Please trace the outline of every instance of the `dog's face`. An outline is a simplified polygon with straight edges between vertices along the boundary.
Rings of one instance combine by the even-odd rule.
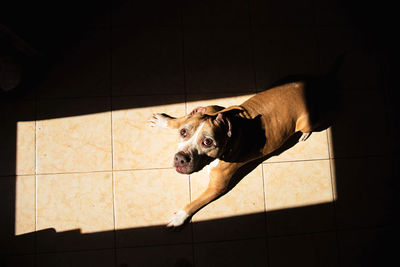
[[[178,144],[178,150],[174,157],[174,166],[177,172],[184,174],[189,174],[200,170],[209,163],[223,154],[226,144],[231,135],[231,127],[229,119],[227,118],[221,113],[212,116],[204,114],[206,108],[199,108],[187,116],[186,120],[179,129],[180,141]]]

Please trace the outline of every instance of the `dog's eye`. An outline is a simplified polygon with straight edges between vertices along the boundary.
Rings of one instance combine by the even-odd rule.
[[[202,142],[202,145],[206,147],[210,147],[213,143],[213,140],[209,138],[205,138]]]
[[[183,129],[180,130],[180,134],[182,137],[186,137],[188,133],[187,134],[187,130],[183,128]]]

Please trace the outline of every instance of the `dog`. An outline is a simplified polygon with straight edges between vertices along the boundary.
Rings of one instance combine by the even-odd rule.
[[[334,70],[322,78],[305,78],[293,77],[281,82],[277,85],[250,98],[242,104],[225,108],[220,106],[197,107],[190,114],[178,118],[162,113],[154,114],[150,120],[151,126],[178,130],[180,137],[178,148],[173,160],[173,165],[178,173],[189,174],[199,171],[209,164],[209,183],[207,189],[195,200],[173,214],[167,225],[169,227],[180,227],[197,211],[226,192],[233,176],[242,166],[271,154],[283,145],[294,133],[301,132],[300,141],[305,141],[315,129],[319,128],[321,121],[322,107],[329,107],[328,103],[322,105],[319,101],[324,92],[321,88],[332,86],[331,80],[332,73],[337,71],[339,63],[334,64]]]

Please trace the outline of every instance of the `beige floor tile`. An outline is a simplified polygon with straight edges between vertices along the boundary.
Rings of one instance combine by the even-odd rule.
[[[325,130],[320,132],[313,132],[306,141],[297,143],[292,147],[282,152],[281,154],[269,158],[264,162],[276,162],[289,161],[306,160],[325,159],[329,159],[329,154],[327,138],[327,131]]]
[[[193,216],[194,228],[194,237],[196,241],[213,240],[221,240],[259,236],[265,234],[264,200],[262,171],[262,167],[260,165],[246,176],[230,191],[220,198],[206,206]],[[209,180],[207,170],[202,171],[191,175],[191,186],[192,200],[196,199],[206,188]],[[252,227],[246,227],[250,223]]]
[[[252,47],[252,35],[247,26],[227,27],[216,26],[212,27],[185,27],[185,49],[184,47],[185,57],[186,83],[187,92],[192,93],[234,92],[255,92]]]
[[[20,235],[24,234],[31,233],[35,230],[35,211],[36,189],[36,185],[35,176],[16,176],[15,193],[15,235]]]
[[[321,160],[317,161],[307,161],[280,163],[274,163],[264,164],[264,179],[267,216],[267,230],[269,235],[295,234],[320,231],[329,230],[334,227],[334,215],[332,189],[329,160]]]
[[[179,136],[177,130],[161,129],[150,127],[148,122],[153,113],[165,113],[176,117],[185,115],[184,96],[167,96],[154,98],[150,96],[138,96],[134,97],[113,98],[113,105],[112,119],[113,125],[113,148],[114,170],[138,169],[161,168],[172,167],[173,157],[176,152],[177,144]]]
[[[231,241],[225,242],[219,242],[195,244],[195,266],[205,266],[209,267],[214,266],[266,266],[267,259],[266,258],[266,239],[254,239],[252,240]]]
[[[217,200],[211,203],[202,209],[193,217],[193,221],[200,221],[228,217],[237,215],[241,215],[262,212],[264,211],[264,200],[263,191],[262,168],[259,166],[240,181],[233,189]],[[207,187],[209,180],[207,170],[204,169],[200,172],[190,175],[191,181],[192,200],[196,199]]]
[[[70,44],[62,54],[63,58],[59,59],[51,68],[39,85],[37,94],[39,98],[46,97],[71,97],[94,96],[110,96],[111,73],[110,46],[110,33],[108,29],[98,29],[94,30],[83,32],[78,44]]]
[[[35,105],[33,101],[0,101],[0,123],[2,126],[0,133],[0,175],[11,175],[16,174],[20,175],[27,174],[35,174]]]
[[[78,172],[112,170],[111,147],[111,124],[110,101],[108,98],[82,98],[80,99],[52,100],[38,102],[38,120],[36,124],[37,156],[37,170],[38,174],[49,173]]]
[[[145,28],[135,27],[123,27],[119,28],[113,28],[112,36],[113,40],[112,65],[112,89],[113,95],[183,94],[184,92],[184,79],[182,53],[182,33],[180,27],[149,27]]]
[[[148,170],[122,171],[114,173],[115,181],[115,200],[116,218],[117,240],[118,246],[123,246],[143,244],[160,244],[181,242],[190,238],[190,227],[185,227],[180,233],[169,233],[165,226],[173,212],[182,208],[185,204],[189,202],[189,180],[188,176],[178,174],[174,169],[160,169],[158,170]]]
[[[56,266],[64,267],[70,266],[83,267],[92,266],[107,267],[114,266],[115,260],[115,255],[114,250],[96,250],[94,251],[82,251],[72,252],[54,253],[38,254],[36,257],[36,266],[47,266],[51,267]]]
[[[331,157],[339,158],[348,157],[381,156],[387,154],[390,149],[390,136],[388,131],[389,127],[387,123],[385,111],[385,102],[383,97],[380,93],[372,91],[347,91],[341,95],[343,103],[341,110],[337,117],[334,121],[329,134]],[[369,124],[373,120],[375,130],[371,130]],[[374,140],[380,140],[375,142]]]
[[[336,216],[338,227],[342,228],[367,227],[390,224],[393,222],[394,215],[397,214],[397,204],[397,191],[394,185],[395,176],[392,172],[392,168],[390,158],[384,157],[371,157],[367,158],[352,158],[334,159],[334,165],[337,191],[336,210]]]
[[[109,172],[96,172],[98,173],[38,175],[37,180],[37,211],[38,251],[57,250],[72,250],[80,249],[112,247],[114,223],[113,214],[113,195],[112,174]],[[89,233],[105,232],[105,234],[90,234]]]
[[[257,27],[254,32],[255,44],[255,52],[257,56],[255,58],[257,85],[259,90],[264,90],[277,81],[287,76],[292,75],[309,73],[318,74],[318,64],[317,43],[314,31],[306,28],[287,28],[261,27]]]
[[[0,211],[2,215],[0,221],[2,226],[0,230],[0,247],[2,252],[11,253],[34,253],[34,247],[35,215],[35,176],[9,176],[7,177],[0,177],[0,191],[1,195],[0,200]]]
[[[270,238],[268,243],[269,253],[269,266],[273,267],[296,266],[308,266],[312,267],[325,266],[338,266],[336,232],[329,232],[327,233],[321,233],[309,235]]]
[[[309,161],[267,164],[264,165],[265,188],[266,200],[266,207],[267,211],[290,208],[329,202],[332,202],[332,193],[329,160],[321,160],[319,161]]]
[[[35,265],[35,256],[34,254],[30,254],[28,255],[11,255],[5,256],[1,259],[0,263],[4,266],[8,267],[8,266],[28,267],[34,267],[38,265]]]
[[[161,246],[143,247],[131,248],[117,249],[117,266],[146,266],[150,267],[161,266],[179,266],[186,267],[193,266],[193,252],[192,245],[190,244],[188,245],[175,245]]]
[[[338,230],[337,234],[340,265],[344,267],[361,266],[392,266],[398,256],[396,243],[398,234],[397,226],[393,225],[391,226],[373,228],[355,228],[347,230]]]
[[[27,174],[35,174],[35,121],[18,121],[16,125],[17,134],[16,135],[16,144],[15,148],[16,154],[16,175]]]

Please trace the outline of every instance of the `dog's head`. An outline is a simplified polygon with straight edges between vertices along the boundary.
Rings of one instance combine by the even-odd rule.
[[[189,174],[198,171],[215,159],[220,157],[225,151],[227,142],[232,135],[232,124],[227,112],[231,111],[234,109],[241,109],[241,107],[233,107],[226,109],[216,106],[210,106],[208,107],[199,107],[193,110],[186,118],[186,120],[179,129],[180,141],[178,144],[178,150],[174,157],[174,166],[177,172],[184,174]]]

